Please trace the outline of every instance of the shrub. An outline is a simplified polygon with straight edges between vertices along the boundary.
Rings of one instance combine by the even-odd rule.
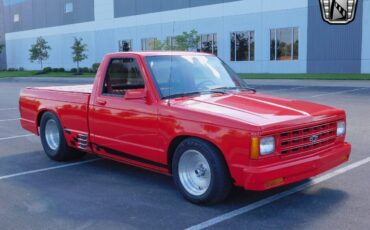
[[[95,63],[91,66],[93,67],[91,68],[94,73],[96,73],[97,72],[100,65],[100,63]]]
[[[77,68],[74,68],[70,69],[70,72],[73,73],[77,73]]]
[[[25,70],[22,66],[21,68],[20,66],[19,71],[25,71]]]
[[[41,75],[49,73],[44,71],[44,70],[40,71],[39,71],[34,74],[37,75]]]
[[[47,73],[52,72],[52,68],[50,67],[45,67],[43,70],[43,72]]]
[[[17,71],[17,69],[15,68],[8,68],[8,71],[11,72]]]
[[[87,67],[83,67],[82,69],[81,67],[81,72],[84,73],[88,73],[89,72],[89,68]]]
[[[58,72],[65,72],[65,69],[63,68],[58,68]]]

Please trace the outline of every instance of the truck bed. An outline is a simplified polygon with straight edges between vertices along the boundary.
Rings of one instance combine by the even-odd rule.
[[[21,90],[21,99],[26,98],[43,99],[62,102],[67,102],[81,104],[88,104],[89,100],[92,90],[93,85],[75,85],[71,86],[64,86],[42,87],[29,87]]]
[[[22,127],[38,135],[38,127],[40,124],[40,117],[44,111],[52,112],[58,116],[65,129],[74,128],[75,133],[86,134],[88,133],[88,112],[90,96],[91,94],[93,85],[77,85],[73,86],[38,87],[30,87],[22,89],[20,95],[20,110]]]
[[[92,84],[87,84],[89,85],[81,85],[67,86],[63,86],[45,87],[38,87],[28,88],[31,89],[35,89],[52,91],[56,91],[70,93],[76,93],[91,94],[93,86]]]

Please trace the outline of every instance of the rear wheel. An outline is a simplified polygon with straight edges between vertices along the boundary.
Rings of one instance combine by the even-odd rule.
[[[228,195],[232,186],[227,166],[219,150],[209,143],[200,139],[190,138],[183,141],[177,148],[174,155],[172,164],[174,180],[177,187],[184,197],[190,201],[197,204],[213,204],[224,200]]]
[[[69,148],[65,139],[62,126],[58,118],[54,113],[47,112],[41,117],[40,128],[40,136],[43,147],[45,152],[47,156],[53,160],[58,161],[65,161],[79,158],[84,157],[85,153]]]

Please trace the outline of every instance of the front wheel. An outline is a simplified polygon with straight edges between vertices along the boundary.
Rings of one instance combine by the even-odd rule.
[[[219,150],[209,143],[199,139],[193,138],[189,138],[180,143],[175,152],[172,163],[174,180],[177,187],[184,197],[190,201],[197,204],[212,204],[223,201],[228,195],[231,189],[231,182],[227,166]]]
[[[47,156],[53,160],[58,161],[63,161],[75,159],[83,157],[85,153],[69,148],[65,139],[62,126],[58,118],[54,113],[47,112],[41,117],[40,128],[40,136],[43,147],[45,152]]]

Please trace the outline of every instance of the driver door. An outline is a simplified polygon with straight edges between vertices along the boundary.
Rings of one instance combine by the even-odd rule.
[[[159,156],[164,153],[159,147],[157,112],[156,104],[147,97],[151,96],[147,93],[142,98],[125,98],[130,90],[143,90],[143,92],[147,92],[146,82],[143,74],[139,67],[137,58],[131,57],[126,58],[115,58],[111,60],[106,73],[101,89],[97,89],[92,110],[93,123],[91,127],[95,146],[94,149],[98,154],[105,155],[111,158],[120,159],[131,162],[135,164],[148,164],[160,167],[166,167],[158,162]]]

